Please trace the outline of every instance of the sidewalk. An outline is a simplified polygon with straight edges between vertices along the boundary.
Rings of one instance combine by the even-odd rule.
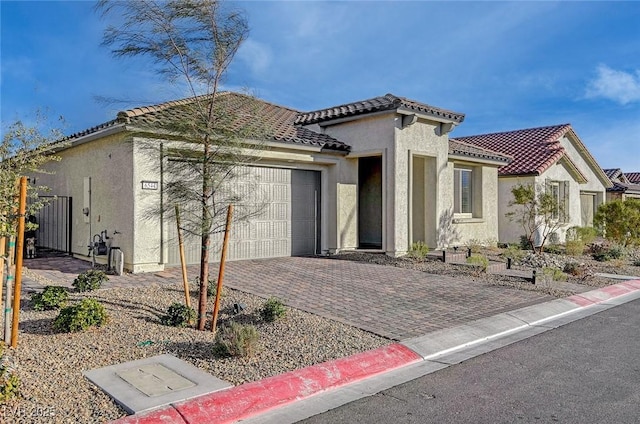
[[[558,327],[609,308],[640,298],[640,280],[632,280],[584,293],[506,312],[451,328],[408,339],[382,348],[235,387],[178,403],[144,414],[129,416],[113,422],[118,424],[143,423],[232,423],[240,420],[244,423],[292,423],[452,365],[490,351]]]

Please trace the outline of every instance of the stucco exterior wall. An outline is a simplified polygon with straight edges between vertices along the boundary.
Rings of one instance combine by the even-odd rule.
[[[131,269],[133,261],[133,243],[134,231],[133,218],[134,202],[132,186],[133,168],[133,148],[130,139],[122,134],[116,134],[90,142],[70,147],[60,152],[61,161],[48,163],[44,168],[54,173],[52,175],[38,174],[38,184],[50,187],[52,195],[69,196],[73,197],[72,217],[72,253],[80,258],[89,259],[87,247],[94,234],[98,234],[103,230],[107,230],[112,245],[121,247],[124,254],[125,268]],[[86,220],[82,212],[84,204],[88,204],[88,194],[84,190],[84,180],[87,176],[91,178],[91,204],[89,214]],[[98,256],[98,262],[106,262],[106,256]],[[120,233],[114,235],[115,230]]]
[[[449,161],[447,169],[447,178],[451,178],[448,187],[453,187],[454,166],[459,165],[472,168],[473,172],[472,190],[473,194],[473,218],[461,218],[453,214],[451,228],[448,232],[452,233],[452,237],[448,237],[444,240],[448,241],[447,245],[464,245],[471,240],[478,241],[486,245],[494,245],[499,239],[498,228],[499,224],[498,201],[498,177],[497,167],[470,163]],[[448,210],[453,210],[453,194],[446,197],[450,204]]]
[[[506,217],[506,213],[510,212],[512,209],[508,207],[509,202],[514,198],[511,192],[512,188],[520,184],[524,185],[529,184],[535,184],[535,177],[498,177],[498,241],[504,243],[520,243],[520,237],[525,233],[520,225]]]

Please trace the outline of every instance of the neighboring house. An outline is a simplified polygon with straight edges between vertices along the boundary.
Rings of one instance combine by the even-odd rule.
[[[449,141],[449,132],[464,120],[464,115],[392,95],[388,95],[307,113],[276,105],[236,93],[224,92],[216,100],[239,119],[237,126],[265,123],[267,149],[256,152],[260,160],[248,168],[250,174],[236,184],[256,183],[261,192],[268,194],[265,210],[247,222],[234,223],[231,233],[229,259],[250,259],[299,255],[328,254],[346,250],[365,249],[396,256],[405,254],[414,242],[422,241],[434,248],[462,244],[471,239],[486,241],[498,239],[498,169],[509,163],[509,156],[460,141]],[[87,244],[100,232],[106,230],[111,243],[124,251],[125,267],[134,272],[156,271],[180,263],[173,216],[146,216],[148,206],[163,202],[163,181],[167,181],[163,164],[171,158],[165,153],[173,141],[162,132],[143,129],[142,124],[178,119],[192,98],[119,112],[116,119],[68,137],[69,145],[59,152],[63,160],[47,165],[54,174],[38,176],[38,184],[49,186],[52,194],[71,199],[61,217],[44,219],[43,230],[71,235],[65,250],[87,259]],[[199,263],[199,239],[189,237],[185,242],[187,263]],[[150,143],[164,147],[154,153],[144,147]]]
[[[607,188],[607,201],[618,200],[625,200],[628,198],[636,198],[640,199],[640,173],[624,173],[619,169],[605,169],[604,171],[612,182],[614,186]],[[639,182],[632,182],[629,176],[634,179]]]
[[[566,230],[573,226],[593,226],[593,218],[598,206],[605,201],[606,189],[613,185],[569,124],[558,125],[489,134],[454,138],[458,140],[512,156],[514,160],[499,169],[499,242],[517,242],[524,233],[520,226],[505,216],[509,209],[508,204],[513,198],[511,191],[513,187],[519,184],[542,184],[556,196],[559,207],[557,218],[562,224],[557,236],[557,241],[564,241]],[[537,243],[541,240],[539,233],[536,237]]]

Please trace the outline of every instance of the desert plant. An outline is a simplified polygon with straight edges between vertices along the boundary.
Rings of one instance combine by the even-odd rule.
[[[160,318],[161,323],[165,325],[176,327],[185,327],[189,325],[195,321],[196,317],[196,313],[194,309],[183,304],[177,302],[170,305],[168,309],[166,314]]]
[[[565,251],[567,255],[574,256],[581,256],[584,252],[585,247],[585,243],[579,239],[574,240],[567,240],[565,243]]]
[[[211,297],[215,297],[217,292],[217,282],[212,281],[210,280],[208,285],[207,286],[207,296],[211,298]],[[224,287],[222,287],[221,294],[221,298],[226,297],[227,293]]]
[[[272,322],[278,319],[283,318],[286,314],[286,309],[284,305],[281,300],[275,297],[270,297],[264,304],[260,311],[260,314],[263,320],[267,322]]]
[[[259,338],[258,330],[252,325],[244,325],[232,322],[228,325],[222,326],[216,334],[214,346],[214,354],[221,357],[238,356],[246,357],[252,355],[255,350],[255,346]]]
[[[429,251],[429,247],[423,242],[422,241],[418,241],[418,242],[413,243],[407,255],[410,257],[418,259],[424,259],[427,255]]]
[[[78,304],[63,308],[55,319],[53,325],[57,331],[66,332],[74,332],[83,331],[93,326],[99,327],[105,324],[109,318],[103,305],[94,299],[84,299]]]
[[[467,241],[466,246],[473,253],[479,253],[481,252],[483,247],[483,243],[478,239],[471,239]]]
[[[38,311],[58,309],[66,304],[69,296],[66,288],[59,286],[47,286],[42,292],[33,294],[31,299],[33,303],[34,310]]]
[[[547,267],[543,268],[543,275],[550,277],[553,281],[567,281],[568,275],[558,268],[552,267]]]
[[[0,340],[0,406],[18,394],[19,384],[19,379],[12,366],[11,367],[12,362],[6,353],[6,345]]]
[[[563,252],[563,247],[558,244],[553,243],[548,245],[547,245],[545,249],[546,252],[552,254],[562,254]]]
[[[503,257],[512,259],[514,261],[518,261],[524,258],[526,254],[526,252],[521,249],[519,245],[515,244],[510,244],[503,250],[502,255]]]
[[[584,275],[586,270],[584,265],[577,262],[567,262],[564,267],[563,270],[564,273],[579,277],[583,276]]]
[[[531,243],[529,242],[529,238],[525,235],[521,235],[519,245],[521,250],[527,251],[528,250],[532,250]]]
[[[472,265],[476,265],[478,266],[484,271],[487,269],[489,262],[488,258],[486,256],[482,255],[473,255],[467,258],[467,263]]]
[[[604,244],[600,245],[592,246],[592,257],[597,261],[603,262],[608,261],[614,259],[622,259],[626,253],[624,248],[620,245],[609,245]]]
[[[80,292],[92,291],[100,288],[102,284],[109,280],[107,276],[102,270],[91,269],[84,272],[78,275],[74,280],[72,284],[75,289]]]
[[[625,246],[629,246],[640,245],[640,199],[629,198],[625,200],[616,200],[600,205],[594,218],[594,222],[597,228],[605,235],[606,239]]]

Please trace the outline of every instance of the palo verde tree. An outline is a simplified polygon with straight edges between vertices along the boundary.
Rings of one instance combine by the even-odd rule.
[[[513,198],[509,201],[508,205],[512,210],[504,214],[508,219],[520,225],[533,252],[542,253],[545,244],[550,236],[563,226],[566,219],[566,212],[564,203],[560,201],[554,192],[545,184],[536,184],[529,183],[515,185],[511,191]],[[537,236],[539,243],[536,247]]]
[[[163,187],[165,214],[173,209],[174,205],[196,205],[194,214],[180,215],[183,229],[200,238],[201,246],[199,280],[200,288],[198,329],[205,328],[210,255],[213,237],[223,227],[227,204],[240,202],[250,189],[233,190],[232,180],[238,180],[245,171],[244,165],[256,160],[256,149],[260,149],[262,128],[256,123],[250,128],[238,122],[247,122],[230,111],[234,105],[231,97],[219,92],[226,73],[238,49],[248,35],[248,23],[243,12],[222,1],[208,0],[176,0],[160,1],[146,0],[116,1],[102,0],[97,5],[97,10],[118,20],[117,26],[109,26],[105,31],[103,43],[110,48],[115,56],[125,58],[141,57],[150,60],[159,74],[176,87],[176,91],[187,91],[191,97],[180,103],[180,118],[149,123],[148,132],[161,132],[170,143],[166,145],[164,155],[169,158],[165,172],[168,176]],[[250,212],[242,216],[235,214],[234,219],[246,218]],[[249,97],[240,97],[246,101],[250,103]],[[247,114],[247,107],[241,109]]]
[[[42,129],[49,126],[44,116],[38,112],[34,126],[29,126],[18,120],[8,125],[4,132],[0,146],[0,239],[15,236],[17,231],[18,187],[17,182],[20,177],[33,175],[47,172],[42,169],[44,164],[50,161],[57,161],[61,158],[53,153],[56,147],[62,146],[62,132],[58,129]],[[27,215],[33,214],[44,205],[38,200],[37,193],[47,191],[47,187],[28,184],[28,195],[30,199],[27,206]],[[34,224],[27,223],[28,227]],[[26,229],[33,229],[31,226]]]

